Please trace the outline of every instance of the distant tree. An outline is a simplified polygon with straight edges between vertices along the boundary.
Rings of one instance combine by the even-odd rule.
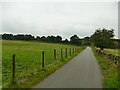
[[[90,37],[84,37],[82,40],[82,45],[90,45],[91,44],[90,39]]]
[[[50,38],[51,42],[55,42],[55,36],[51,35],[53,36],[50,36]]]
[[[30,35],[24,35],[24,40],[34,40],[35,39],[34,36],[33,36],[29,34]]]
[[[51,42],[51,37],[49,36],[46,37],[47,41],[47,42]]]
[[[2,34],[0,34],[0,40],[2,40]]]
[[[55,36],[51,35],[52,36],[48,36],[47,39],[48,42],[55,42]]]
[[[74,35],[70,37],[70,43],[73,44],[77,45],[81,45],[81,41],[79,37],[76,35]]]
[[[99,47],[102,51],[104,48],[108,48],[112,46],[110,45],[113,45],[113,43],[111,39],[114,37],[114,30],[113,29],[109,30],[104,28],[102,29],[100,28],[95,31],[95,32],[91,37],[91,39],[96,47]]]
[[[40,41],[38,40],[40,40],[42,39],[38,36],[37,35],[36,40]]]
[[[44,36],[43,35],[40,39],[42,40],[40,41],[47,41],[47,38]]]
[[[66,39],[62,41],[62,43],[66,44],[70,44],[69,43],[68,39]]]
[[[62,41],[62,37],[61,36],[57,36],[55,39],[55,42],[60,43]]]
[[[112,44],[110,48],[116,49],[120,49],[120,39],[112,39],[113,43],[112,42],[113,46]]]
[[[2,35],[2,39],[9,40],[13,40],[14,38],[13,34],[6,34],[6,33]]]
[[[24,40],[24,34],[16,34],[18,35],[14,35],[14,38],[17,40]]]

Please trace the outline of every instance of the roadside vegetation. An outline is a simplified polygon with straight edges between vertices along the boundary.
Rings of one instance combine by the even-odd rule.
[[[118,78],[119,70],[118,72],[119,65],[118,63],[120,59],[119,55],[118,55],[120,47],[119,45],[120,39],[114,39],[114,31],[113,29],[99,28],[99,30],[98,28],[92,36],[91,34],[91,41],[92,45],[96,46],[95,47],[91,47],[93,48],[92,49],[97,60],[101,68],[101,69],[103,76],[103,85],[105,89],[108,88],[112,90],[112,88],[114,88],[118,89],[119,84],[117,83],[119,83],[118,80],[119,80]],[[94,48],[97,47],[97,48],[98,49],[96,53],[96,49]]]
[[[118,56],[119,55],[120,57],[120,50],[118,49],[104,49],[104,51],[110,54],[112,54]]]
[[[101,68],[101,69],[103,76],[103,85],[104,89],[108,88],[112,90],[113,90],[113,87],[115,89],[116,87],[116,90],[117,90],[119,85],[118,82],[118,68],[113,67],[109,64],[106,62],[105,58],[100,55],[101,54],[96,53],[96,51],[95,47],[92,47],[93,52]]]
[[[9,88],[25,88],[30,87],[36,83],[43,80],[44,79],[49,75],[54,72],[55,72],[55,70],[59,68],[66,63],[83,50],[86,48],[84,47],[69,45],[57,44],[47,43],[33,42],[19,41],[3,40],[2,43],[3,47],[2,45],[2,83],[4,88],[8,87]],[[15,83],[11,82],[12,80],[12,55],[15,54],[16,56],[16,61],[15,66],[16,64],[15,77]],[[45,67],[46,68],[42,69],[41,64],[42,56],[41,54],[44,49],[45,55]],[[56,49],[56,62],[55,64],[54,57],[54,49]],[[61,55],[60,50],[62,49],[63,51],[63,59],[61,59]],[[74,50],[74,53],[73,54],[73,48],[76,48],[80,51],[76,52]],[[66,57],[65,50],[67,47],[67,59]],[[71,47],[71,52],[72,54],[70,56],[70,49]]]

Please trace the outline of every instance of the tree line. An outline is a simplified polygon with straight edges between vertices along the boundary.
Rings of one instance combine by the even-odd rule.
[[[65,44],[80,45],[93,45],[101,49],[102,51],[105,48],[119,48],[120,50],[120,39],[114,39],[114,31],[113,29],[99,28],[89,37],[85,37],[81,39],[76,35],[71,36],[69,41],[68,39],[63,40],[61,36],[57,35],[59,36],[52,36],[54,35],[48,36],[35,36],[37,37],[30,35],[32,34],[25,34],[27,35],[21,34],[14,35],[12,34],[7,34],[5,33],[0,35],[1,36],[3,40],[24,40],[29,41],[33,40],[36,41],[40,41],[52,43],[61,43]]]
[[[74,35],[70,37],[70,42],[68,39],[62,40],[62,37],[58,35],[59,36],[52,36],[54,35],[49,36],[45,37],[47,36],[43,36],[39,37],[41,36],[36,36],[36,37],[30,34],[16,34],[18,35],[8,34],[5,33],[0,35],[1,36],[3,40],[20,40],[33,41],[40,41],[52,43],[62,43],[67,44],[80,45],[82,44],[82,39],[81,39],[76,35]]]

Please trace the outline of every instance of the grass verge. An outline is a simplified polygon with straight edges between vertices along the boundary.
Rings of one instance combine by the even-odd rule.
[[[104,89],[107,89],[108,88],[112,90],[114,89],[118,89],[118,69],[113,67],[107,63],[104,57],[103,57],[97,53],[96,52],[95,47],[92,47],[92,48],[94,55],[96,58],[101,68],[101,69],[103,76],[103,85]]]

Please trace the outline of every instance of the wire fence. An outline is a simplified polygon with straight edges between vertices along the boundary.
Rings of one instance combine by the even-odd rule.
[[[10,70],[11,70],[13,71],[9,71],[8,70],[9,74],[5,74],[8,72],[3,71],[3,72],[5,76],[3,77],[7,77],[4,79],[8,80],[6,79],[10,78],[12,79],[9,79],[9,82],[15,83],[17,78],[18,81],[18,78],[21,83],[23,81],[24,82],[23,78],[27,78],[33,76],[31,75],[37,74],[35,73],[39,70],[46,69],[47,66],[51,64],[55,64],[60,61],[62,62],[63,61],[67,59],[65,58],[71,57],[71,56],[76,54],[79,53],[80,49],[81,48],[62,48],[60,49],[53,49],[52,53],[54,54],[50,55],[47,55],[49,54],[45,52],[47,52],[46,50],[42,50],[40,56],[41,54],[40,59],[41,60],[37,60],[36,65],[35,64],[33,61],[34,64],[24,65],[24,63],[19,64],[18,60],[17,62],[17,57],[19,57],[15,54],[12,55],[12,59],[11,66],[9,66]],[[52,59],[52,62],[47,62],[50,61],[46,59]],[[39,66],[38,64],[39,62]],[[34,71],[33,69],[34,67]],[[7,65],[6,66],[7,68]]]

